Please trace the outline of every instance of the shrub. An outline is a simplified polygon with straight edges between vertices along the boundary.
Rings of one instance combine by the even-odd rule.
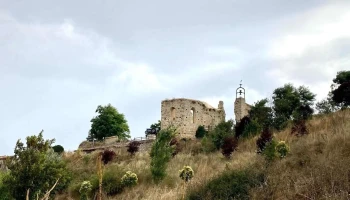
[[[81,193],[81,198],[79,199],[83,200],[87,200],[88,198],[89,191],[90,193],[92,189],[92,186],[90,182],[91,181],[83,181],[79,190],[80,195]]]
[[[278,153],[280,158],[284,158],[289,152],[289,146],[284,142],[286,141],[280,141],[276,146],[275,148],[277,153]]]
[[[1,172],[0,170],[0,199],[3,200],[12,200],[13,198],[11,196],[9,188],[10,186],[7,184],[3,183],[4,181],[5,180],[9,178],[10,174],[7,172]]]
[[[64,148],[60,145],[56,145],[52,147],[54,151],[55,152],[59,154],[63,153],[64,152]]]
[[[263,174],[254,172],[246,169],[247,170],[235,171],[226,171],[217,177],[213,179],[203,186],[189,192],[186,199],[192,200],[211,199],[249,199],[249,190],[254,187],[262,183],[263,179]]]
[[[123,173],[122,169],[117,168],[116,170],[115,167],[112,171],[112,169],[107,170],[103,175],[102,186],[103,190],[106,194],[110,196],[122,193],[124,189],[124,187],[121,183],[120,179],[123,175]],[[90,180],[91,180],[92,187],[92,191],[95,193],[97,193],[99,189],[99,180],[97,175],[93,175]]]
[[[255,120],[251,120],[250,123],[248,123],[245,127],[242,135],[240,136],[243,138],[249,138],[253,137],[258,134],[261,133],[262,129],[262,126]]]
[[[212,138],[210,138],[206,136],[201,140],[202,151],[206,153],[216,152],[215,151],[217,150],[215,145],[211,139]]]
[[[132,156],[136,154],[135,153],[139,151],[139,146],[142,144],[138,141],[134,141],[130,142],[127,146],[127,150]]]
[[[193,177],[194,176],[194,172],[190,166],[184,166],[182,170],[179,170],[179,177],[186,182],[190,181]]]
[[[137,185],[138,181],[138,179],[136,174],[131,172],[132,171],[127,171],[125,175],[121,178],[121,182],[123,186],[127,187],[131,187],[135,185]]]
[[[166,172],[167,164],[170,160],[172,156],[174,149],[174,147],[170,145],[171,140],[174,138],[175,134],[175,129],[171,128],[166,128],[168,129],[162,129],[158,134],[156,140],[153,144],[150,152],[151,160],[150,166],[153,180],[157,183],[158,183],[162,180],[163,180],[166,175]]]
[[[239,123],[237,123],[234,129],[235,129],[235,134],[236,138],[240,138],[243,134],[246,127],[250,124],[251,120],[250,119],[248,116],[246,116],[242,118]]]
[[[224,142],[221,148],[222,148],[222,153],[226,158],[230,158],[232,154],[236,149],[238,144],[238,139],[232,136],[231,136],[224,138]]]
[[[116,154],[113,150],[104,150],[102,154],[102,160],[105,166],[107,164],[115,158]]]
[[[206,131],[204,126],[201,125],[197,128],[195,136],[197,138],[202,138],[206,135],[207,131]]]
[[[273,136],[271,131],[270,128],[266,127],[267,128],[264,128],[261,134],[256,143],[257,145],[257,153],[261,153],[263,152],[265,148],[267,143],[268,143],[272,140],[272,136]]]
[[[271,161],[274,160],[277,155],[276,148],[277,142],[273,139],[269,142],[267,142],[265,147],[262,153],[267,161]]]
[[[212,141],[218,151],[220,149],[223,143],[225,137],[230,136],[234,136],[234,125],[233,120],[229,120],[226,122],[224,121],[218,124],[213,130],[208,133],[208,138]]]

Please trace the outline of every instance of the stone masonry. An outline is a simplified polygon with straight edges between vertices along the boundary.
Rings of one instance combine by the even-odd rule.
[[[182,98],[176,98],[178,99],[163,100],[161,103],[161,129],[167,128],[171,125],[176,127],[178,132],[182,138],[191,138],[195,137],[195,133],[199,125],[203,126],[208,130],[214,127],[221,122],[225,120],[226,114],[223,105],[223,101],[219,101],[218,108],[215,108],[208,104],[204,102],[197,100]]]
[[[245,98],[241,97],[237,97],[235,101],[234,108],[235,118],[236,122],[239,122],[243,117],[247,116],[249,111],[251,108],[251,106],[245,102]]]

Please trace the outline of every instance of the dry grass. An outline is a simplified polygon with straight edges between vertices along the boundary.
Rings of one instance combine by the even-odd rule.
[[[345,111],[325,116],[315,117],[308,125],[311,134],[301,137],[292,136],[289,128],[275,135],[276,140],[285,140],[291,147],[291,153],[285,158],[266,165],[261,156],[256,154],[256,138],[239,142],[239,149],[233,155],[231,160],[225,159],[220,152],[209,154],[199,153],[198,148],[200,144],[196,141],[188,142],[179,154],[169,162],[167,170],[168,175],[163,182],[158,185],[153,183],[150,171],[150,157],[147,152],[139,152],[133,157],[129,156],[125,149],[117,152],[118,158],[105,168],[112,170],[115,168],[134,171],[139,177],[139,184],[113,197],[108,197],[104,199],[172,199],[181,199],[183,192],[182,181],[178,176],[178,171],[185,165],[190,165],[195,172],[193,181],[188,185],[188,189],[199,187],[227,169],[241,169],[258,162],[257,168],[266,171],[267,182],[261,187],[251,190],[251,199],[349,199],[350,183],[350,111]],[[66,157],[69,163],[69,167],[74,175],[74,183],[71,187],[70,191],[85,179],[96,173],[95,154],[91,155],[90,159],[78,152]],[[56,199],[78,199],[71,192],[60,196]]]

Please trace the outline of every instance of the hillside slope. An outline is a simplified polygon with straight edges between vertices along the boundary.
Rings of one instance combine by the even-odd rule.
[[[195,199],[209,199],[211,194],[216,193],[206,187],[211,181],[215,181],[223,172],[250,169],[263,174],[263,182],[248,189],[249,199],[349,199],[350,189],[350,113],[348,110],[324,116],[315,116],[308,124],[310,134],[300,137],[292,136],[289,128],[274,135],[277,141],[284,140],[290,147],[290,152],[287,157],[270,162],[266,161],[263,156],[256,153],[256,141],[257,137],[239,142],[238,150],[233,153],[232,159],[228,160],[218,152],[207,154],[200,152],[200,141],[190,141],[183,145],[183,150],[169,162],[167,170],[168,175],[163,182],[158,185],[152,182],[150,167],[150,158],[148,152],[139,152],[133,158],[123,149],[117,152],[117,158],[105,168],[105,180],[104,191],[111,194],[103,199],[181,199],[186,189],[188,199],[190,195],[200,190],[203,195]],[[79,152],[65,156],[73,173],[73,180],[67,193],[59,195],[56,199],[79,199],[79,187],[83,180],[91,180],[95,186],[97,182],[96,171],[96,153],[87,156]],[[138,175],[138,185],[124,190],[120,189],[117,182],[125,172],[130,170]],[[194,177],[184,190],[178,171],[186,165],[192,166],[194,173]]]

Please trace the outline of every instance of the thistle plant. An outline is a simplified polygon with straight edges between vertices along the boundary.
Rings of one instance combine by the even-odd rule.
[[[137,185],[138,181],[137,175],[136,174],[131,172],[132,171],[127,171],[125,175],[121,178],[121,181],[122,185],[129,187],[131,187],[135,185]]]
[[[288,154],[290,150],[288,145],[284,142],[286,141],[280,141],[276,146],[275,148],[277,153],[278,153],[281,158],[283,158]]]
[[[88,193],[92,190],[92,186],[90,182],[91,181],[83,181],[79,190],[79,192],[81,195],[80,199],[83,200],[87,200],[88,198]]]

